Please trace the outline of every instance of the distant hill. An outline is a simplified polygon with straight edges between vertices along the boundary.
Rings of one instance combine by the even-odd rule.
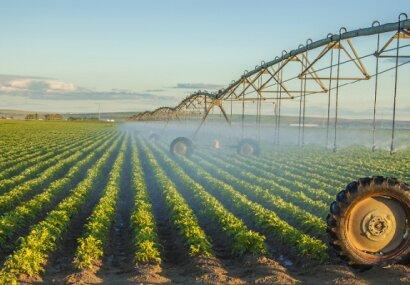
[[[19,119],[23,119],[25,118],[27,114],[33,114],[37,113],[39,116],[43,116],[48,113],[44,112],[29,111],[21,110],[16,110],[4,109],[0,109],[0,118],[3,117],[8,118]]]
[[[102,114],[94,113],[61,113],[64,119],[72,118],[79,119],[96,119],[101,118],[101,120],[113,119],[117,121],[122,121],[136,112],[113,112],[111,113],[100,113]],[[21,120],[19,119],[25,119],[26,115],[31,114],[35,114],[37,113],[39,117],[45,117],[43,116],[49,113],[47,112],[28,111],[22,110],[0,109],[0,118],[9,118]]]
[[[95,113],[61,113],[64,119],[97,120],[100,118],[102,120],[113,120],[117,122],[126,121],[129,117],[138,113],[139,112],[112,112],[100,113],[93,112]],[[19,110],[0,109],[0,118],[4,117],[8,118],[12,117],[14,119],[24,119],[27,114],[33,114],[37,113],[39,117],[43,117],[48,112],[42,112]],[[361,119],[339,118],[339,126],[358,128],[363,127],[370,128],[368,127],[373,124],[371,119]],[[326,123],[326,118],[320,117],[305,117],[305,125],[316,126],[324,126]],[[281,118],[281,124],[285,125],[294,126],[298,124],[298,116],[283,116]],[[377,127],[383,129],[387,129],[391,128],[391,120],[387,119],[383,120],[377,120]],[[274,124],[274,117],[271,115],[262,115],[261,120],[261,124]],[[399,129],[410,129],[410,121],[396,121],[396,127]],[[250,124],[255,123],[256,119],[255,115],[245,115],[245,123]],[[208,121],[218,121],[224,119],[220,115],[214,114],[208,115]],[[233,114],[232,118],[233,122],[239,122],[243,119],[240,114]],[[334,123],[334,117],[329,119],[332,126]]]

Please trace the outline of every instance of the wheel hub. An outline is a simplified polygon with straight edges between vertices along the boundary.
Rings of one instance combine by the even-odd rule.
[[[390,233],[392,227],[391,222],[390,223],[391,217],[388,215],[378,215],[377,213],[373,212],[365,216],[362,222],[362,230],[368,238],[372,240],[377,241],[383,238],[389,233]]]
[[[181,155],[185,155],[187,152],[187,145],[185,143],[181,142],[177,142],[174,147],[174,152],[177,154]]]
[[[407,230],[407,224],[405,211],[403,207],[397,200],[383,196],[375,196],[366,198],[357,203],[350,211],[346,231],[348,239],[352,246],[364,252],[378,254],[383,254],[393,250],[400,246],[403,240]]]
[[[254,151],[253,147],[249,144],[244,144],[241,149],[242,154],[245,155],[252,155]]]
[[[216,149],[220,149],[220,141],[216,139],[213,141],[213,148]]]

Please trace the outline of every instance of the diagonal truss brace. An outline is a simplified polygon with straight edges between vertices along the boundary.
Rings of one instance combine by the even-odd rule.
[[[394,58],[398,55],[394,55],[382,54],[387,52],[387,49],[394,40],[409,40],[410,38],[410,28],[406,28],[408,29],[402,29],[398,31],[391,37],[389,39],[382,47],[379,51],[376,51],[375,56],[381,58]],[[410,58],[410,55],[400,55],[397,57],[402,58]]]
[[[274,76],[278,74],[287,64],[293,61],[294,62],[299,62],[306,72],[312,76],[313,77],[308,79],[312,79],[317,83],[321,90],[319,91],[309,91],[307,90],[304,92],[309,93],[313,93],[326,92],[328,91],[326,87],[311,64],[305,52],[303,54],[291,56],[287,59],[284,62],[272,76]],[[301,81],[303,79],[307,79],[304,75],[299,74],[298,77]],[[291,91],[293,92],[300,93],[300,90],[296,91]],[[262,88],[265,86],[260,87]],[[265,84],[266,85],[267,81]]]
[[[358,54],[351,40],[350,39],[346,39],[347,44],[350,49],[350,51],[339,41],[333,41],[327,44],[323,50],[319,54],[301,73],[299,77],[303,76],[307,79],[311,79],[318,80],[316,79],[325,80],[366,80],[370,79],[370,76]],[[345,53],[345,54],[354,64],[363,76],[364,77],[347,77],[339,76],[338,78],[334,77],[323,77],[313,76],[309,77],[308,74],[312,75],[309,70],[322,58],[329,52],[333,49],[339,49]]]
[[[266,68],[264,68],[258,72],[254,78],[250,79],[247,77],[243,77],[241,81],[235,86],[231,90],[225,97],[224,100],[233,95],[235,99],[240,101],[245,99],[246,91],[251,88],[255,92],[258,94],[259,98],[263,100],[268,98],[263,97],[263,93],[275,93],[282,92],[287,94],[288,98],[293,99],[294,97],[293,93],[300,93],[300,90],[289,90],[285,84],[278,76],[280,71],[289,63],[293,61],[300,62],[303,68],[307,67],[310,62],[305,54],[302,54],[300,59],[299,55],[292,56],[287,59],[279,66],[277,70]],[[305,91],[309,93],[327,92],[327,89],[317,74],[313,67],[309,68],[309,72],[320,88],[320,91]],[[270,91],[264,90],[271,81],[280,86],[282,91]],[[269,78],[262,84],[258,87],[254,85],[264,74],[268,74]],[[244,88],[237,94],[237,89],[241,86]],[[299,79],[303,79],[300,76]]]
[[[222,100],[220,99],[213,99],[210,103],[206,110],[206,111],[202,119],[200,124],[194,133],[193,138],[195,138],[197,134],[206,120],[211,110],[215,107],[219,107],[227,123],[231,126],[231,122],[226,113],[222,105]]]

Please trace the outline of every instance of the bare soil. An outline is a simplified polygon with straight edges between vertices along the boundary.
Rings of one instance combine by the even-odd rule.
[[[385,267],[375,267],[362,273],[346,266],[330,264],[312,267],[308,272],[301,272],[296,269],[288,269],[268,257],[249,257],[241,261],[232,259],[229,265],[223,264],[217,259],[199,258],[187,260],[177,265],[165,262],[161,265],[147,265],[135,268],[131,271],[121,270],[119,266],[109,268],[103,265],[97,273],[89,271],[67,275],[58,268],[49,271],[45,279],[22,279],[22,284],[140,284],[313,284],[332,284],[345,285],[378,284],[388,285],[395,284],[410,284],[410,267],[405,265],[393,265]],[[122,264],[123,268],[129,268],[129,264]]]

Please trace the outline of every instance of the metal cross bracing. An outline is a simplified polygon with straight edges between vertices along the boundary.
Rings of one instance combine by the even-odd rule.
[[[375,143],[376,131],[376,116],[379,76],[385,72],[394,71],[395,75],[391,146],[391,153],[394,149],[398,75],[400,67],[410,62],[410,55],[404,55],[399,52],[404,48],[410,46],[410,44],[399,44],[410,39],[410,21],[403,12],[399,17],[397,22],[380,25],[376,20],[371,27],[351,31],[341,28],[337,34],[328,34],[326,38],[314,42],[310,39],[296,49],[289,52],[283,51],[282,55],[269,62],[263,62],[250,71],[246,70],[240,78],[234,81],[225,88],[216,92],[199,91],[191,94],[174,107],[160,108],[151,112],[144,112],[132,118],[136,120],[174,120],[184,118],[196,118],[202,120],[195,132],[195,135],[199,130],[211,111],[215,108],[219,109],[226,121],[230,124],[232,116],[232,105],[236,102],[240,103],[242,116],[242,136],[244,136],[244,121],[247,104],[256,104],[256,122],[258,126],[258,138],[260,138],[260,128],[263,102],[273,104],[275,144],[280,144],[281,115],[283,101],[295,100],[299,103],[298,124],[299,129],[298,142],[300,146],[304,146],[305,119],[307,106],[305,97],[317,94],[322,94],[327,97],[326,142],[328,147],[331,139],[331,98],[333,97],[334,104],[332,149],[337,150],[337,135],[339,111],[339,99],[341,95],[341,88],[361,81],[374,79],[373,122],[373,147]],[[358,51],[354,38],[377,36],[377,43],[372,53],[362,54]],[[380,58],[392,58],[395,62],[394,68],[380,69]],[[364,60],[375,59],[375,72],[370,74]],[[230,104],[230,117],[225,113],[224,104]],[[380,35],[387,35],[388,39],[383,43]],[[350,66],[348,71],[341,69],[345,66]]]

